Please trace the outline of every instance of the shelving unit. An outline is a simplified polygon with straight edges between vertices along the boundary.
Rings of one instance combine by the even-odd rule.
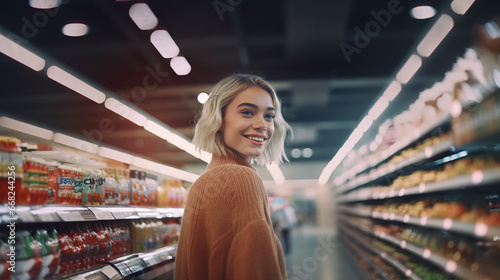
[[[460,240],[463,251],[474,247],[476,243],[485,245],[490,258],[500,258],[500,247],[496,245],[500,235],[500,221],[496,220],[500,205],[500,192],[497,187],[500,182],[500,112],[500,92],[497,85],[470,84],[481,97],[474,101],[460,99],[461,113],[451,112],[444,114],[433,123],[419,129],[415,129],[413,134],[400,139],[386,150],[356,160],[357,164],[345,170],[334,182],[341,240],[354,251],[358,252],[360,247],[381,258],[410,279],[421,279],[407,266],[382,249],[376,248],[372,242],[382,242],[396,247],[403,252],[440,270],[451,277],[462,279],[494,279],[499,272],[494,264],[498,259],[487,262],[461,259],[460,251],[450,256],[443,255],[443,251],[418,240],[439,242]],[[444,132],[445,137],[433,145],[421,143],[434,143],[430,137]],[[414,233],[414,240],[401,235]],[[411,157],[401,156],[410,149]],[[474,251],[473,257],[486,257]],[[491,198],[491,202],[485,202],[487,197]]]
[[[163,279],[173,279],[176,250],[177,246],[175,242],[165,243],[160,238],[166,238],[172,241],[172,232],[166,232],[172,227],[163,226],[161,233],[158,228],[152,229],[156,223],[177,223],[183,217],[184,208],[129,205],[106,205],[92,206],[55,204],[33,205],[27,205],[23,203],[16,203],[13,207],[6,203],[0,205],[0,225],[6,226],[10,224],[15,224],[16,249],[16,271],[12,274],[18,279],[37,279],[38,275],[49,275],[43,279],[70,279],[81,280],[154,279],[159,277]],[[45,255],[34,255],[28,258],[20,256],[18,251],[22,250],[22,245],[18,243],[19,233],[25,234],[40,246],[41,242],[33,239],[35,232],[43,231],[47,232],[57,230],[56,236],[49,236],[57,245],[57,252],[52,251]],[[71,236],[73,242],[83,242],[75,240],[87,234],[101,240],[93,240],[81,253],[78,248],[72,253],[63,252],[61,235]],[[148,234],[156,235],[157,240],[146,241],[148,247],[144,249],[134,249],[134,229],[136,223],[151,227]],[[76,254],[82,258],[84,253],[89,258],[94,258],[92,262],[85,265],[72,266],[70,271],[62,267],[63,259],[66,263],[72,261],[68,254]],[[57,158],[47,158],[53,161],[72,164],[65,159],[75,159],[75,155],[87,155],[83,152],[67,148],[68,154],[65,149],[58,152]],[[7,131],[3,129],[0,134],[8,133],[9,135],[26,141],[60,146],[56,143],[34,137],[24,138],[24,134]],[[126,234],[130,242],[129,251],[114,248],[119,244],[123,246]],[[50,273],[46,274],[48,268],[40,268],[43,260],[44,266],[47,260],[51,260]],[[5,269],[0,272],[1,277],[11,277]],[[42,152],[31,155],[41,157],[46,154]],[[108,231],[101,236],[100,230]],[[98,251],[99,255],[88,256]],[[95,248],[104,244],[104,248]],[[120,237],[120,241],[113,239]],[[78,165],[79,161],[72,163]],[[116,165],[123,166],[120,162]],[[16,188],[16,193],[21,190]],[[6,244],[5,240],[2,245]]]

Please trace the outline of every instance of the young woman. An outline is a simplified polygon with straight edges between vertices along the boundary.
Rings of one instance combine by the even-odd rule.
[[[251,163],[261,164],[280,163],[285,158],[284,143],[287,132],[292,131],[282,116],[280,103],[273,88],[260,77],[249,75],[237,74],[227,77],[216,84],[203,108],[201,116],[196,126],[193,142],[199,149],[212,153],[212,159],[206,170],[191,187],[186,202],[181,228],[175,263],[175,280],[222,280],[227,279],[278,280],[287,278],[283,252],[279,241],[273,231],[270,215],[268,199],[261,178]]]

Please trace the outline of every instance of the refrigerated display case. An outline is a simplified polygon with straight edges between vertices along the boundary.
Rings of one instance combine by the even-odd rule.
[[[163,178],[147,170],[136,170],[121,163],[108,166],[95,155],[91,158],[79,157],[86,154],[79,151],[76,158],[71,148],[59,146],[55,143],[40,140],[41,146],[55,148],[50,151],[24,150],[24,135],[14,131],[2,129],[2,134],[10,135],[1,139],[15,144],[17,148],[2,149],[2,190],[2,203],[0,207],[0,224],[3,228],[0,238],[0,254],[1,258],[0,279],[152,279],[156,278],[173,279],[176,246],[183,212],[182,204],[186,193],[176,189],[181,188],[181,179]],[[133,180],[138,179],[132,175],[132,182],[129,173],[138,174],[144,186]],[[137,201],[130,200],[134,191],[139,193]],[[158,200],[158,189],[165,198]],[[26,137],[31,144],[38,139]],[[138,184],[140,189],[134,189],[134,183]],[[89,183],[88,195],[84,190]]]

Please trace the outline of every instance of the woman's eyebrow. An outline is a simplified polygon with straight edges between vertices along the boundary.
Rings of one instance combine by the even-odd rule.
[[[238,105],[237,108],[246,106],[251,107],[255,109],[258,109],[258,106],[254,104],[250,103],[242,103]],[[271,107],[269,107],[265,110],[272,111],[276,111],[275,108]]]

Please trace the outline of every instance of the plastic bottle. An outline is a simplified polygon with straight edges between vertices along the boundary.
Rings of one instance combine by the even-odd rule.
[[[20,140],[16,138],[8,138],[8,144],[9,160],[8,167],[11,171],[15,172],[15,179],[13,184],[15,188],[16,204],[27,204],[31,203],[31,200],[29,191],[27,188],[23,188],[23,181],[22,183],[23,176],[23,165],[22,152],[18,145],[20,142]]]

